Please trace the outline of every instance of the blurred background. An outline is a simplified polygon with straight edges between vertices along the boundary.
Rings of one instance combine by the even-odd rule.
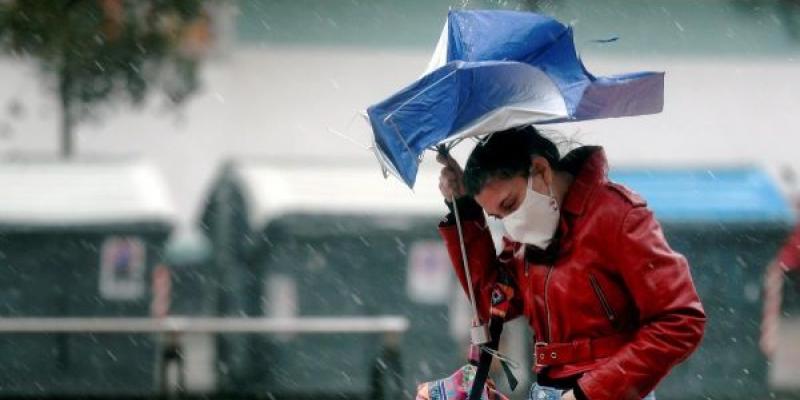
[[[0,397],[112,397],[201,396],[272,398],[410,398],[417,383],[448,375],[465,361],[470,312],[437,234],[436,223],[447,212],[438,193],[435,161],[426,160],[413,193],[394,178],[385,180],[370,148],[371,134],[362,111],[418,78],[426,66],[450,8],[498,8],[542,12],[572,25],[583,62],[596,75],[646,70],[666,71],[665,110],[656,116],[555,125],[550,133],[570,147],[579,143],[604,145],[615,179],[643,193],[663,224],[670,243],[687,256],[711,322],[701,350],[672,373],[656,392],[663,399],[800,398],[800,288],[785,255],[782,270],[775,258],[793,228],[800,191],[796,178],[800,141],[794,119],[800,100],[800,2],[793,0],[535,0],[523,1],[371,0],[188,0],[184,1],[66,0],[36,1],[0,0],[0,358]],[[515,321],[504,337],[504,350],[521,365],[515,371],[524,383],[513,398],[523,398],[530,381],[530,335],[525,321]],[[454,154],[463,163],[470,148],[462,144]]]

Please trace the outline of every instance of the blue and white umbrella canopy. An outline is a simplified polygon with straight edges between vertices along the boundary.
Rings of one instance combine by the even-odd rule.
[[[450,12],[430,64],[421,78],[389,98],[368,108],[367,112],[374,135],[376,153],[385,170],[399,176],[408,186],[413,187],[422,152],[440,145],[525,125],[654,114],[663,110],[664,72],[642,72],[597,78],[588,72],[578,57],[574,44],[572,28],[546,16],[526,12],[470,10]]]

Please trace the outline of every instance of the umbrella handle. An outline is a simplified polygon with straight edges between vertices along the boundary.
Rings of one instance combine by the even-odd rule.
[[[469,298],[473,313],[473,324],[470,331],[471,341],[474,345],[480,345],[488,343],[490,341],[488,325],[481,323],[477,308],[467,255],[462,226],[455,195],[451,195],[450,200],[453,207],[453,213],[455,217],[457,230],[462,258],[462,262],[468,289]],[[445,156],[449,156],[449,152],[446,145],[442,144],[437,147],[437,152]]]

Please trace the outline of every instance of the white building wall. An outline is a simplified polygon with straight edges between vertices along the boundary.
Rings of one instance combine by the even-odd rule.
[[[142,112],[120,107],[98,122],[89,122],[78,127],[77,151],[80,156],[140,155],[154,160],[165,172],[185,226],[193,224],[207,189],[221,161],[234,156],[312,160],[316,158],[371,161],[371,153],[329,131],[329,127],[343,131],[357,111],[380,100],[417,78],[428,62],[428,51],[386,51],[352,47],[274,47],[238,48],[207,64],[204,71],[204,89],[176,114],[152,105]],[[665,112],[656,116],[567,124],[555,128],[586,144],[604,144],[612,164],[643,165],[722,164],[756,162],[773,166],[789,163],[800,169],[797,153],[800,143],[794,116],[800,106],[800,77],[797,60],[770,58],[750,60],[674,56],[648,59],[596,58],[585,60],[589,69],[596,74],[652,69],[667,71]],[[5,59],[0,60],[0,71],[4,84],[0,86],[0,156],[57,155],[59,111],[34,66]],[[356,141],[367,142],[370,134],[366,125],[357,121],[347,133]],[[6,105],[15,98],[25,107],[19,117],[12,117]],[[458,153],[464,159],[467,148]]]

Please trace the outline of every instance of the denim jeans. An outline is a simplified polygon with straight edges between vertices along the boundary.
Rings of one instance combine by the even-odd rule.
[[[565,391],[563,390],[545,386],[541,386],[535,383],[531,386],[528,397],[528,400],[560,400],[562,395]],[[656,400],[655,393],[651,393],[642,400]]]

